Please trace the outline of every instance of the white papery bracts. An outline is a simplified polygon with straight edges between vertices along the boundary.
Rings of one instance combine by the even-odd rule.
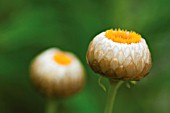
[[[118,80],[139,80],[141,79],[148,74],[152,64],[150,51],[149,50],[145,40],[142,37],[139,42],[135,43],[129,43],[131,44],[125,43],[123,43],[115,42],[107,37],[106,36],[106,32],[103,32],[98,35],[90,42],[87,53],[86,57],[87,61],[90,66],[95,72],[107,77],[110,78]],[[130,32],[125,33],[128,35],[129,33]]]
[[[36,87],[41,91],[47,95],[53,97],[67,97],[76,93],[82,88],[84,84],[85,74],[84,69],[82,65],[76,56],[71,53],[62,51],[56,48],[52,48],[45,51],[36,57],[33,61],[31,65],[31,78]]]

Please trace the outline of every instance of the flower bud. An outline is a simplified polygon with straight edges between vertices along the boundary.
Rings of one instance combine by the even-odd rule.
[[[152,65],[151,55],[145,40],[140,35],[136,33],[131,31],[132,32],[121,30],[112,30],[112,29],[101,33],[94,38],[90,43],[88,49],[86,57],[87,61],[90,66],[95,72],[100,74],[106,77],[118,80],[139,80],[146,76],[150,70],[150,69]]]
[[[85,73],[82,65],[76,56],[71,53],[62,51],[56,48],[52,48],[45,51],[39,55],[32,61],[31,68],[31,78],[33,82],[38,89],[44,93],[49,96],[56,97],[67,97],[76,93],[81,89],[82,89],[83,85],[84,85]]]

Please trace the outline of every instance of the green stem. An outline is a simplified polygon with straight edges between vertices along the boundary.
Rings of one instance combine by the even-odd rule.
[[[103,113],[112,113],[113,106],[116,95],[119,88],[123,83],[123,81],[110,81],[110,85],[108,93],[107,102],[106,103],[105,112]]]
[[[46,113],[57,113],[58,104],[57,103],[55,99],[48,99],[46,107]]]

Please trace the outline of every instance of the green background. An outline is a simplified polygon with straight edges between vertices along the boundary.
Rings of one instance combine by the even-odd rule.
[[[81,60],[84,65],[87,72],[86,85],[84,89],[78,94],[65,100],[63,105],[59,107],[60,113],[103,113],[106,98],[106,94],[99,86],[97,82],[99,75],[94,73],[88,66],[85,59],[87,48],[89,43],[95,35],[107,29],[114,28],[120,28],[135,31],[139,33],[146,39],[152,54],[153,64],[152,70],[148,76],[142,80],[135,86],[129,89],[124,86],[121,87],[116,98],[114,109],[114,113],[170,113],[170,46],[170,13],[169,0],[90,0],[1,0],[0,3],[0,113],[43,113],[45,108],[46,97],[42,96],[38,91],[36,91],[30,80],[29,73],[29,66],[31,61],[37,54],[46,49],[52,47],[57,47],[63,50],[75,53]],[[108,82],[104,78],[104,84],[108,87]]]

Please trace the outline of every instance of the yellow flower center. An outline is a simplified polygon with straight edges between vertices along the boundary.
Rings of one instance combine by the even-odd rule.
[[[124,30],[117,29],[119,30],[115,29],[116,30],[110,29],[112,30],[108,30],[105,32],[105,36],[109,39],[110,39],[115,42],[122,43],[128,43],[126,44],[136,43],[140,42],[141,38],[141,35],[137,34],[136,32],[130,31],[131,32]]]
[[[56,53],[54,56],[54,60],[58,63],[62,65],[69,65],[72,61],[72,59],[70,57],[63,53]]]

